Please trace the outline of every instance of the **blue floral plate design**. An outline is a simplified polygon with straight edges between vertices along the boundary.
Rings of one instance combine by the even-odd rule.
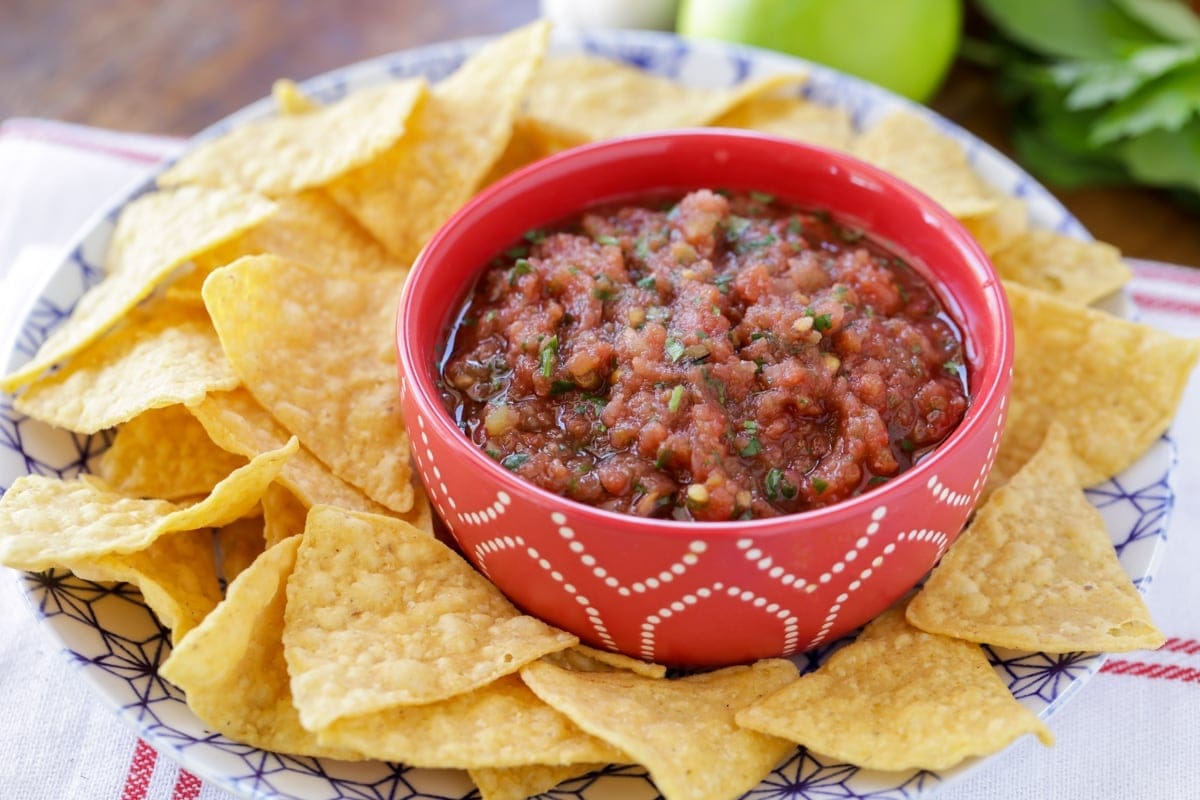
[[[157,676],[157,667],[170,651],[169,635],[127,585],[98,585],[64,573],[20,573],[18,577],[30,606],[98,696],[147,741],[203,779],[236,795],[257,800],[412,800],[416,798],[476,798],[478,793],[461,771],[423,769],[377,762],[349,763],[263,752],[210,731],[187,709],[180,691]],[[692,85],[718,87],[770,73],[806,68],[812,77],[803,92],[815,102],[845,107],[860,130],[895,109],[921,114],[963,145],[973,166],[992,186],[1026,201],[1033,224],[1087,238],[1087,232],[1043,187],[999,153],[930,111],[850,76],[774,53],[713,43],[691,42],[667,34],[615,31],[586,33],[557,32],[552,43],[554,53],[585,52],[616,58]],[[1165,436],[1127,472],[1087,491],[1091,502],[1102,512],[1124,568],[1144,592],[1151,582],[1162,551],[1173,498],[1174,446]],[[891,800],[932,797],[946,783],[990,760],[980,758],[947,772],[880,773],[832,762],[800,748],[745,797],[760,800],[852,798]],[[0,493],[23,473],[70,476],[82,470],[112,442],[109,433],[88,437],[52,430],[13,411],[11,397],[0,395]],[[7,365],[10,370],[27,360],[96,280],[120,203],[84,229],[29,311]],[[1056,655],[989,650],[994,667],[1019,700],[1044,718],[1058,710],[1101,666],[1105,655],[1086,653]],[[348,91],[394,77],[422,74],[434,81],[452,72],[481,40],[466,40],[406,51],[356,64],[307,81],[302,87],[320,99],[332,100]],[[563,784],[544,796],[564,799],[653,798],[659,795],[642,768],[616,764]],[[198,135],[199,141],[238,123],[274,112],[268,98],[250,106]],[[802,669],[814,669],[840,642],[799,658]],[[148,188],[148,184],[133,189],[124,202]]]

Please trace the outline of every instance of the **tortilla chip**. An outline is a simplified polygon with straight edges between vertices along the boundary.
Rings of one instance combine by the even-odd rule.
[[[712,124],[722,127],[749,129],[836,150],[849,151],[854,137],[854,126],[846,109],[820,105],[796,96],[773,94],[750,98],[716,119]]]
[[[756,786],[795,747],[788,741],[738,727],[734,721],[735,713],[795,680],[798,672],[790,660],[762,660],[750,666],[737,666],[672,680],[649,678],[626,672],[572,672],[540,660],[523,668],[520,674],[535,694],[573,720],[577,726],[628,754],[632,761],[645,766],[665,800],[726,800],[740,795]]]
[[[879,121],[854,141],[853,154],[905,180],[929,196],[958,218],[973,217],[993,213],[998,205],[997,194],[973,171],[960,144],[949,136],[938,131],[925,119],[911,112],[898,111]]]
[[[1048,230],[1032,229],[993,255],[993,264],[1002,279],[1045,292],[1067,302],[1088,305],[1118,290],[1132,279],[1132,272],[1122,259],[1119,249],[1101,242],[1089,242]]]
[[[216,562],[219,567],[220,577],[228,584],[253,563],[265,550],[264,522],[261,517],[247,516],[232,522],[220,528],[216,533],[218,550]]]
[[[545,656],[544,660],[562,668],[576,671],[591,672],[628,671],[646,677],[662,679],[666,676],[667,668],[663,665],[646,662],[618,653],[601,650],[581,644],[562,651]]]
[[[308,509],[292,492],[278,483],[271,483],[261,501],[263,512],[263,535],[266,547],[269,548],[286,538],[303,533]]]
[[[213,557],[211,532],[207,529],[171,533],[157,538],[149,547],[133,553],[104,555],[72,561],[62,565],[81,578],[99,582],[127,582],[138,587],[146,604],[164,626],[171,630],[173,641],[178,642],[191,630],[200,624],[222,599]]]
[[[747,100],[805,80],[807,75],[799,73],[773,75],[749,81],[727,89],[689,87],[617,61],[582,54],[548,58],[531,83],[526,101],[526,114],[548,128],[574,137],[577,143],[657,130],[708,125]]]
[[[506,768],[481,768],[468,770],[468,774],[479,790],[481,800],[520,800],[542,794],[566,781],[603,768],[605,764],[576,764],[567,766],[545,765],[535,765]]]
[[[903,607],[896,607],[875,618],[853,642],[835,653],[820,668],[737,714],[737,724],[795,742],[824,755],[869,769],[946,769],[969,757],[996,752],[1026,733],[1036,733],[1043,744],[1052,745],[1053,737],[1041,720],[1014,699],[978,645],[918,630],[905,623]]]
[[[507,146],[488,174],[481,182],[480,186],[486,186],[514,171],[547,156],[578,143],[576,136],[553,132],[545,122],[523,115],[516,116]]]
[[[1154,625],[1144,601],[1121,566],[1099,511],[1087,500],[1072,468],[1073,458],[1065,429],[1053,423],[1040,450],[1007,484],[992,495],[933,572],[906,612],[910,623],[926,631],[1014,649],[1055,653],[1094,651],[1120,652],[1161,646],[1165,637]]]
[[[289,585],[284,641],[293,690],[304,726],[317,731],[336,721],[400,705],[431,703],[476,689],[541,656],[577,644],[577,638],[518,612],[501,593],[458,555],[429,534],[391,518],[317,506],[310,510],[296,568]]]
[[[158,176],[159,186],[190,184],[239,188],[271,196],[295,194],[310,188],[325,185],[339,176],[374,159],[404,136],[411,115],[427,92],[423,78],[411,78],[353,91],[340,101],[302,113],[291,113],[244,123],[188,152],[177,163]]]
[[[501,37],[479,50],[453,74],[436,85],[411,120],[409,131],[395,146],[365,166],[329,185],[331,196],[354,215],[399,261],[410,264],[426,241],[451,214],[472,196],[505,149],[524,90],[545,50],[549,24],[540,20]]]
[[[211,274],[202,293],[228,359],[252,396],[340,478],[362,490],[369,497],[394,511],[407,512],[413,504],[408,436],[400,413],[395,363],[394,321],[403,275],[385,271],[354,279],[320,275],[300,265],[269,256],[249,256]]]
[[[357,754],[319,745],[315,736],[302,727],[292,701],[280,633],[283,628],[287,580],[295,561],[299,539],[288,539],[263,554],[229,586],[226,597],[198,628],[182,639],[159,669],[159,675],[184,690],[189,708],[207,725],[236,741],[275,752],[352,760],[360,758]]]
[[[225,244],[197,258],[195,269],[168,287],[168,295],[192,302],[199,298],[203,282],[213,270],[229,264],[246,255],[270,254],[299,263],[324,274],[343,275],[386,270],[401,270],[407,266],[391,258],[387,251],[358,224],[356,220],[320,190],[310,190],[298,195],[279,199],[277,211],[260,224]]]
[[[96,473],[117,492],[132,496],[177,500],[205,495],[228,474],[246,463],[246,459],[228,452],[214,444],[203,427],[182,405],[172,405],[140,414],[121,426],[111,446],[96,463]]]
[[[19,411],[45,423],[79,433],[90,434],[119,425],[149,410],[177,404],[198,402],[210,391],[232,390],[239,383],[203,308],[164,301],[132,312],[123,324],[70,361],[65,367],[32,383],[13,405]]]
[[[190,410],[216,444],[230,452],[250,458],[284,445],[291,436],[244,388],[229,392],[211,394]],[[293,492],[305,506],[325,504],[371,513],[388,513],[384,507],[372,501],[358,490],[331,473],[328,468],[303,447],[285,464],[278,479],[280,484]]]
[[[995,193],[996,207],[988,213],[964,217],[960,220],[988,255],[992,256],[1024,236],[1029,230],[1028,210],[1025,202],[1017,197]]]
[[[1075,456],[1075,469],[1083,485],[1089,486],[1117,474],[1133,464],[1167,428],[1178,407],[1190,373],[1200,356],[1200,340],[1185,340],[1149,326],[1125,320],[1100,311],[1059,300],[1044,293],[1006,282],[1005,286],[1013,316],[1016,342],[1009,417],[989,483],[994,487],[1015,473],[1038,449],[1052,422],[1058,421],[1066,428]]]
[[[370,714],[339,719],[318,733],[321,743],[359,751],[370,757],[416,766],[472,768],[551,764],[571,765],[581,762],[605,763],[628,760],[622,752],[579,729],[574,723],[542,701],[515,675],[505,675],[482,687],[436,702],[421,705],[392,707]]]
[[[0,563],[23,570],[44,570],[110,554],[143,551],[164,533],[222,526],[246,514],[258,501],[283,464],[299,445],[293,438],[287,447],[259,456],[221,481],[204,500],[189,506],[179,506],[164,500],[134,498],[115,492],[101,480],[87,474],[68,481],[28,474],[17,479],[0,499]]]
[[[306,95],[297,83],[289,79],[279,79],[272,84],[272,97],[281,113],[286,114],[302,114],[315,111],[321,108],[322,104]]]
[[[175,191],[155,192],[141,196],[123,208],[110,241],[105,263],[107,277],[83,295],[68,320],[46,339],[34,357],[16,371],[0,379],[0,390],[11,392],[95,341],[138,303],[148,296],[184,262],[226,241],[263,220],[276,206],[264,198],[232,191],[186,187]]]

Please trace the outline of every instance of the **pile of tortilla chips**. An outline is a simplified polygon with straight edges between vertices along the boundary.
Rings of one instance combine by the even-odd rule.
[[[0,498],[0,563],[23,570],[67,569],[91,580],[132,582],[174,637],[175,648],[161,669],[204,722],[233,739],[280,752],[467,769],[486,800],[526,797],[610,762],[642,764],[666,798],[733,798],[753,788],[797,745],[869,768],[938,769],[1002,748],[1022,734],[1051,735],[996,677],[979,643],[1048,652],[1156,647],[1162,640],[1080,487],[1112,476],[1134,462],[1169,425],[1200,347],[1086,305],[1118,290],[1130,275],[1113,248],[1030,228],[1022,201],[999,194],[975,175],[958,145],[917,116],[899,112],[860,134],[843,111],[800,100],[801,75],[780,75],[724,91],[689,88],[593,57],[544,58],[548,29],[541,22],[500,37],[435,86],[416,78],[365,89],[323,107],[284,82],[276,88],[281,112],[201,145],[159,176],[159,187],[124,206],[107,252],[106,275],[29,362],[0,381],[23,414],[81,434],[116,428],[115,442],[88,474],[68,479],[22,476]],[[694,125],[743,126],[846,150],[903,176],[943,204],[978,237],[1007,283],[1016,324],[1016,362],[1010,414],[988,500],[922,589],[805,677],[784,659],[672,678],[662,668],[580,646],[576,637],[523,614],[433,533],[433,515],[408,461],[408,435],[394,389],[392,316],[410,261],[453,210],[497,176],[563,147],[616,134]]]

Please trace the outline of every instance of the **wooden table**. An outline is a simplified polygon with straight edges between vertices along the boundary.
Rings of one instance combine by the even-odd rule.
[[[4,0],[0,15],[0,117],[39,116],[119,129],[186,136],[267,93],[275,77],[305,78],[364,58],[446,39],[498,33],[536,17],[537,0],[355,0],[335,3],[316,0],[171,0],[164,2],[122,0],[82,3],[65,0]],[[1122,188],[1057,192],[1061,199],[1097,237],[1118,245],[1128,256],[1171,261],[1200,267],[1200,214],[1183,209],[1160,192]],[[1004,152],[1008,152],[1003,113],[984,72],[958,64],[931,106]]]

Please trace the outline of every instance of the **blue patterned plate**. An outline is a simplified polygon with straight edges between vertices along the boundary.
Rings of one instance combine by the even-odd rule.
[[[64,574],[27,574],[18,578],[33,609],[97,693],[147,741],[202,778],[241,797],[263,800],[466,798],[475,792],[464,773],[374,762],[355,764],[268,753],[230,740],[209,730],[189,712],[179,691],[158,677],[156,668],[169,651],[169,637],[130,587],[98,585]],[[859,80],[777,54],[710,43],[687,42],[669,35],[640,32],[555,35],[555,52],[586,51],[621,59],[650,71],[699,86],[726,86],[748,78],[807,65],[812,78],[805,91],[815,102],[846,107],[860,129],[893,110],[902,108],[921,114],[964,145],[975,168],[996,188],[1024,199],[1036,225],[1086,237],[1088,233],[1042,186],[998,153],[932,112]],[[1087,492],[1105,518],[1124,567],[1143,591],[1151,580],[1161,553],[1172,500],[1173,445],[1164,437],[1129,471]],[[827,761],[800,748],[747,798],[871,798],[875,800],[928,797],[946,782],[987,760],[977,760],[946,773],[878,773]],[[15,413],[8,396],[0,397],[0,491],[23,473],[73,476],[109,445],[110,435],[83,437],[52,430]],[[27,360],[88,287],[96,283],[117,208],[113,209],[83,232],[24,320],[9,369]],[[1058,709],[1100,668],[1104,655],[1019,653],[990,651],[995,668],[1021,702],[1045,718]],[[434,80],[448,75],[479,42],[467,41],[431,46],[363,62],[308,81],[303,88],[322,99],[334,99],[347,91],[391,77],[422,74]],[[656,797],[657,793],[642,768],[612,766],[558,786],[548,796],[583,799]],[[272,113],[271,101],[263,99],[198,136],[208,137],[238,122]],[[837,644],[802,657],[802,668],[813,669]]]

